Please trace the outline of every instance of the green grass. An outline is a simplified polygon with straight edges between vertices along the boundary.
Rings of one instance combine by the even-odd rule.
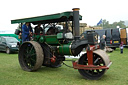
[[[62,67],[58,68],[53,68],[43,67],[37,71],[35,72],[29,72],[23,71],[20,67],[18,60],[18,55],[16,54],[10,54],[0,53],[0,85],[128,85],[128,76],[127,78],[128,72],[128,48],[125,48],[123,54],[120,54],[120,50],[118,49],[117,49],[113,52],[107,54],[110,56],[110,60],[114,63],[110,66],[110,68],[100,80],[87,80],[82,77],[79,73],[78,70],[72,68],[66,67],[64,64]],[[72,63],[68,61],[65,61],[65,63],[71,66],[72,66]]]

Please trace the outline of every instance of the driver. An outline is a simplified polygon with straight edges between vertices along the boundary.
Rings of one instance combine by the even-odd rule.
[[[41,23],[40,23],[34,28],[34,32],[36,35],[40,35],[40,33],[43,33],[44,35],[44,31],[42,27],[41,28]]]
[[[55,27],[50,27],[46,33],[48,35],[55,35]]]

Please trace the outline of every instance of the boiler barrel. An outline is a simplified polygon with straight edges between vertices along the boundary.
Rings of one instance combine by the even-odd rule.
[[[70,44],[66,44],[59,46],[57,46],[57,52],[62,55],[72,55],[71,48],[71,42]]]

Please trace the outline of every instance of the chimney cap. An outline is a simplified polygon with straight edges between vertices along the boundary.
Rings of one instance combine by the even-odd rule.
[[[81,9],[79,8],[74,8],[71,10],[75,11],[79,11]]]

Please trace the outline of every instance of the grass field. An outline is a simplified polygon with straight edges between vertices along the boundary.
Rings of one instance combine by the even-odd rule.
[[[43,67],[37,71],[35,72],[29,72],[23,71],[20,67],[18,60],[18,55],[16,54],[10,54],[0,53],[0,85],[128,85],[128,48],[125,48],[123,54],[120,54],[120,50],[118,49],[117,49],[113,52],[107,54],[109,55],[111,60],[113,63],[110,67],[110,68],[103,77],[99,80],[87,80],[82,77],[77,70],[75,70],[72,68],[66,67],[64,64],[62,67],[58,68],[53,68]],[[65,61],[65,63],[71,66],[72,66],[72,63],[68,61]]]

